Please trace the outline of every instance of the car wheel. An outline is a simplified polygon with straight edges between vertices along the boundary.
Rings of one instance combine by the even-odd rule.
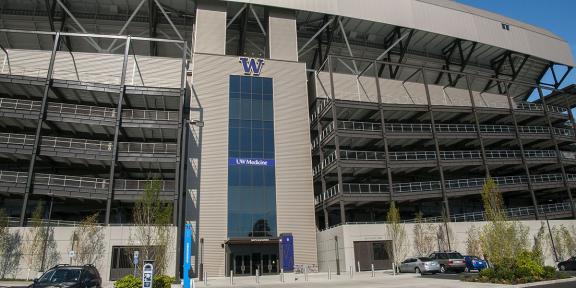
[[[415,273],[422,274],[419,268],[417,266],[415,269]]]
[[[446,273],[446,269],[444,265],[441,265],[440,268],[440,272],[442,273]]]
[[[560,271],[566,271],[566,269],[565,265],[560,265],[559,268]]]

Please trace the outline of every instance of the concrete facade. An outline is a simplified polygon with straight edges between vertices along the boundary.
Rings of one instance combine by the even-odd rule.
[[[336,254],[334,237],[338,236],[338,249],[341,271],[348,271],[352,266],[354,270],[357,264],[354,252],[354,241],[367,241],[390,240],[386,235],[387,224],[356,224],[352,225],[344,225],[317,232],[318,256],[319,271],[327,272],[329,269],[334,273],[336,270]],[[449,230],[451,230],[451,247],[463,255],[467,255],[466,246],[466,241],[468,237],[468,230],[473,226],[477,229],[481,229],[488,222],[458,222],[456,223],[449,223]],[[407,241],[400,244],[406,247],[406,257],[410,257],[417,256],[414,247],[414,224],[403,224],[407,237]],[[530,247],[533,245],[534,237],[542,225],[546,225],[546,221],[540,221],[530,220],[519,222],[530,230],[528,238]],[[551,227],[563,225],[570,230],[576,228],[576,220],[549,220]],[[546,244],[544,249],[545,265],[555,266],[554,256],[550,245]],[[544,235],[545,241],[549,240],[548,229]],[[444,225],[441,223],[434,223],[435,227]]]
[[[103,249],[96,254],[97,261],[94,264],[99,271],[103,281],[103,284],[107,287],[111,286],[109,281],[111,272],[112,250],[113,246],[137,246],[142,245],[136,235],[136,226],[101,226],[101,233],[103,240]],[[77,227],[52,227],[47,247],[54,247],[47,250],[46,269],[58,264],[65,263],[75,265],[81,264],[74,259],[69,257],[69,253],[72,249],[72,243],[73,235]],[[39,276],[37,271],[30,269],[28,261],[28,256],[26,247],[30,245],[33,227],[21,227],[19,228],[9,228],[11,235],[19,235],[20,239],[19,244],[14,246],[13,249],[22,253],[18,267],[11,273],[7,274],[5,278],[22,279],[33,279]],[[170,235],[170,239],[167,251],[166,275],[174,275],[175,271],[176,251],[176,227],[172,226],[169,230]],[[145,260],[141,258],[140,263]]]

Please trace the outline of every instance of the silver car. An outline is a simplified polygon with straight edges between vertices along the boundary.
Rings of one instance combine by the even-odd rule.
[[[399,271],[402,272],[415,273],[419,273],[423,274],[428,273],[435,274],[440,272],[440,266],[437,261],[427,257],[415,257],[413,258],[409,258],[405,260],[400,264]]]

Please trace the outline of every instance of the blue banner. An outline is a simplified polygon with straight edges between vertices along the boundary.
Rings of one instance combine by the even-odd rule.
[[[264,159],[244,158],[229,158],[229,165],[232,166],[236,165],[249,166],[275,166],[275,160],[271,159]]]
[[[193,246],[192,237],[192,224],[185,224],[184,237],[184,247],[183,276],[182,274],[183,282],[183,288],[191,288],[191,281],[190,281],[192,265],[191,261],[192,251],[192,244]]]

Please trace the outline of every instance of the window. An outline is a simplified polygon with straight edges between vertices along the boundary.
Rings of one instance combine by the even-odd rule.
[[[275,173],[274,156],[275,152],[274,137],[274,119],[272,87],[272,78],[231,75],[229,85],[230,98],[229,119],[228,211],[228,237],[269,237],[276,236],[276,220]]]
[[[502,27],[502,29],[509,31],[510,29],[510,25],[505,23],[501,23]]]

